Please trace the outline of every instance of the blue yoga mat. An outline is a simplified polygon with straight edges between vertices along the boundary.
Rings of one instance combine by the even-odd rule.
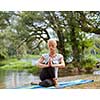
[[[59,82],[58,84],[58,88],[57,86],[58,90],[59,88],[63,88],[76,85],[84,84],[92,82],[94,82],[94,80],[86,80],[81,79],[77,80],[70,81],[64,82]],[[39,85],[32,85],[30,86],[25,86],[17,88],[18,89],[43,89],[41,88],[46,89],[56,89],[56,87],[53,86],[49,87],[43,87]]]

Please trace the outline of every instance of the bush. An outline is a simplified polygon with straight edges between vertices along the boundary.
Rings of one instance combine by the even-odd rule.
[[[73,72],[74,66],[73,64],[68,64],[67,67],[67,71],[69,72]]]
[[[91,55],[87,55],[81,62],[82,67],[87,71],[85,72],[92,72],[92,71],[96,64],[96,60],[95,56]]]

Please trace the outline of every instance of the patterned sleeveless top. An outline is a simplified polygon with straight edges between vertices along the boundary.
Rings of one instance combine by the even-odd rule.
[[[57,53],[55,57],[52,58],[53,64],[59,64],[61,60],[63,57],[63,55]],[[50,57],[49,54],[43,54],[42,56],[44,59],[43,63],[47,64],[49,60]],[[58,67],[55,67],[55,78],[58,78]]]

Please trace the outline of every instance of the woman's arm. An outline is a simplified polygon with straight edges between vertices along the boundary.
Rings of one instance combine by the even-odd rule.
[[[63,59],[63,56],[60,60],[60,64],[51,64],[52,67],[65,68],[65,63]]]
[[[37,66],[40,68],[47,68],[48,66],[49,65],[43,64],[44,59],[43,55],[38,61]]]

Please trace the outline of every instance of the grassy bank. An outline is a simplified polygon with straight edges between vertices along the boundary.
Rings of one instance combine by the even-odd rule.
[[[23,58],[31,58],[36,59],[40,58],[40,55],[32,55],[26,54],[28,55],[23,56]]]
[[[19,71],[28,70],[26,71],[30,72],[34,74],[37,74],[39,70],[39,69],[35,64],[33,67],[32,62],[33,61],[24,62],[26,61],[21,61],[20,59],[14,58],[8,58],[10,59],[2,60],[0,63],[0,70],[15,70]],[[24,58],[38,59],[39,57],[39,55],[28,55],[23,57]]]

